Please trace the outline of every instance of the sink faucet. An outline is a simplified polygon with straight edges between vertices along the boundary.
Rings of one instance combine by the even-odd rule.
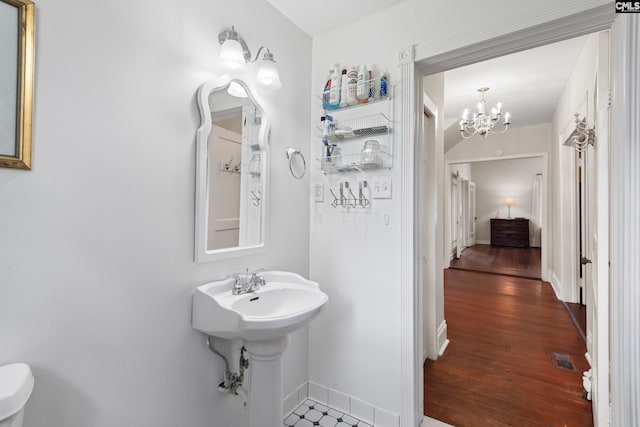
[[[257,274],[264,270],[262,269],[257,270],[249,275],[248,270],[244,276],[246,281],[245,280],[244,284],[240,274],[235,274],[230,277],[235,277],[235,281],[232,292],[233,295],[238,295],[253,292],[266,284],[265,279]]]

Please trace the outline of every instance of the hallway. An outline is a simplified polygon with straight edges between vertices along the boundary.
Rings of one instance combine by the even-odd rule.
[[[445,271],[445,317],[448,324],[450,344],[444,355],[436,362],[427,359],[425,366],[425,415],[459,427],[502,426],[536,427],[540,426],[577,427],[592,426],[591,403],[583,399],[582,372],[589,368],[584,355],[586,347],[561,302],[557,300],[550,284],[536,280],[476,272],[450,269]],[[568,355],[573,365],[573,370],[558,367],[554,362],[554,353]]]
[[[451,261],[450,268],[454,269],[501,274],[518,277],[537,279],[541,279],[541,249],[537,247],[522,248],[504,247],[481,244],[477,244],[463,250],[459,259],[455,259]]]

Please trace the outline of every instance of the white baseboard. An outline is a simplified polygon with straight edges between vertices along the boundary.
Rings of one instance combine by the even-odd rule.
[[[559,279],[555,273],[556,272],[550,272],[550,279],[551,277],[550,283],[554,292],[556,296],[560,301],[564,301],[561,294],[560,290],[561,288],[561,284]]]
[[[476,244],[490,245],[491,244],[489,240],[476,240]]]
[[[283,411],[285,418],[289,415],[301,404],[308,398],[317,402],[328,406],[334,409],[345,413],[376,427],[399,427],[400,423],[400,418],[398,414],[392,413],[355,397],[338,391],[312,381],[307,381],[300,386],[292,393],[285,398],[283,404]]]
[[[445,319],[439,326],[437,330],[438,354],[438,356],[442,356],[449,344],[449,341],[447,337],[447,324]]]

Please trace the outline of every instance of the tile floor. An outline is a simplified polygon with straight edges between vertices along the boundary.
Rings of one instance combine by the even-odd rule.
[[[312,427],[316,426],[327,427],[373,427],[373,426],[343,413],[311,400],[308,399],[296,409],[284,420],[283,427]]]

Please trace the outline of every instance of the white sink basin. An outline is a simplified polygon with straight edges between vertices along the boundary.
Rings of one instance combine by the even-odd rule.
[[[239,338],[250,341],[265,340],[284,336],[302,327],[318,314],[328,299],[327,295],[320,290],[317,283],[306,279],[295,273],[275,271],[267,271],[259,274],[267,283],[254,292],[237,295],[232,294],[234,279],[230,278],[205,284],[197,288],[193,296],[192,328],[209,335],[230,339]]]

